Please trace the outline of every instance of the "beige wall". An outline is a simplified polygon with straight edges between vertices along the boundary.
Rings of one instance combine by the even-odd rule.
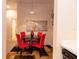
[[[62,59],[61,48],[60,44],[61,46],[61,40],[76,40],[76,0],[55,0],[55,6],[54,4],[55,8],[55,19],[54,26],[55,24],[54,29],[54,38],[53,43],[54,47],[53,50],[54,48],[53,53],[53,58],[56,59]]]
[[[11,29],[12,24],[11,19],[7,19],[9,18],[5,19],[7,20],[6,26],[7,24],[6,28],[7,36],[7,40],[13,40],[11,39],[12,33],[11,34],[12,31],[12,27]]]
[[[50,17],[48,9],[52,10],[50,9],[52,9],[51,6],[54,7],[52,5],[48,4],[43,4],[42,8],[41,5],[42,4],[36,4],[38,5],[34,8],[38,9],[38,7],[40,7],[39,9],[41,9],[34,14],[36,16],[31,15],[33,16],[31,17],[32,16],[28,17],[28,16],[32,14],[30,14],[26,11],[29,9],[30,9],[30,5],[28,4],[27,4],[23,3],[25,4],[21,3],[18,2],[17,7],[17,20],[18,18],[17,23],[17,33],[21,33],[19,32],[24,31],[26,32],[26,28],[29,28],[25,26],[27,25],[26,24],[28,20],[33,20],[29,18],[35,17],[36,17],[35,20],[38,21],[44,21],[42,20],[46,21],[47,21],[47,32],[45,33],[47,33],[46,36],[47,39],[45,40],[45,44],[53,45],[53,35],[52,30],[53,32],[52,19]],[[45,16],[44,14],[43,16],[43,12],[42,14],[43,10],[45,12],[43,9],[44,9],[44,5],[47,6],[47,10],[45,11],[47,11]],[[37,12],[38,14],[40,10],[41,16],[39,13],[37,16]],[[47,20],[46,19],[45,17],[47,17]],[[48,12],[48,16],[47,14]],[[28,32],[27,34],[29,34]],[[26,7],[26,8],[25,9],[25,7]],[[39,17],[38,18],[38,16],[39,16]],[[44,19],[42,19],[42,18],[43,18]],[[39,26],[39,25],[38,24],[38,26]],[[44,32],[45,32],[45,31],[44,30]],[[28,9],[27,9],[27,8],[28,8]],[[42,10],[42,11],[41,11],[41,10]]]
[[[53,29],[52,20],[54,20],[50,18],[48,21],[48,25],[47,23],[48,27],[47,25],[48,32],[47,30],[47,36],[48,40],[44,41],[47,42],[45,43],[50,45],[53,46]]]
[[[16,37],[15,33],[16,35],[16,18],[12,16],[16,16],[16,13],[14,15],[14,11],[16,12],[16,10],[14,10],[10,9],[12,10],[6,10],[7,14],[6,12],[6,21],[7,19],[6,26],[6,53],[10,52],[10,51],[12,48],[16,43],[16,38],[14,37]],[[8,12],[7,13],[7,11],[8,11]]]

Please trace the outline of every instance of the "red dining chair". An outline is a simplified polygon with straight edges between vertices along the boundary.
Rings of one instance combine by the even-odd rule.
[[[31,45],[38,48],[42,48],[44,45],[44,41],[46,34],[41,34],[40,38],[40,42],[36,43],[34,43]]]
[[[41,37],[42,33],[43,32],[38,32],[37,35],[39,37]],[[36,40],[38,39],[33,39],[34,42],[38,41]]]
[[[21,34],[21,38],[25,37],[26,35],[26,33],[24,32],[19,33]]]
[[[42,32],[38,32],[37,35],[38,36],[40,37],[42,34]]]
[[[20,55],[20,57],[24,49],[25,48],[29,47],[29,44],[24,44],[24,43],[20,35],[18,34],[16,34],[18,46],[21,50]]]
[[[26,33],[24,32],[19,33],[21,34],[21,39],[23,40],[26,35]],[[22,42],[27,45],[28,45],[29,42],[30,44],[29,40],[25,42]]]
[[[41,37],[42,33],[43,32],[38,32],[37,35],[39,37]],[[33,39],[34,43],[37,43],[37,39]]]
[[[25,40],[25,42],[22,42],[26,45],[29,46],[29,49],[25,49],[28,50],[29,53],[30,51],[30,40]],[[25,32],[21,32],[20,35],[21,33],[21,39],[23,40],[25,36],[27,36]]]
[[[23,41],[23,40],[26,35],[26,33],[24,32],[20,32],[21,37],[22,41]],[[24,41],[23,43],[25,44]]]

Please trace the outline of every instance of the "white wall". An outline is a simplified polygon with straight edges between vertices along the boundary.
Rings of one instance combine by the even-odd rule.
[[[60,34],[61,34],[60,39],[72,40],[76,39],[76,0],[59,0],[58,3],[58,17],[56,17],[60,20],[57,21],[58,23]],[[61,1],[61,2],[60,3],[60,1]]]
[[[54,7],[55,5],[54,9],[55,8],[54,12],[55,10],[55,14],[54,27],[54,38],[53,43],[54,47],[53,50],[54,48],[53,53],[53,59],[62,59],[61,48],[60,44],[61,46],[60,42],[61,44],[61,40],[76,40],[76,0],[55,0],[54,4],[55,3]]]

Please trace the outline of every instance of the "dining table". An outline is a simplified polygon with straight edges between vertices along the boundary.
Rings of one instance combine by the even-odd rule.
[[[31,54],[33,50],[32,44],[34,43],[36,43],[40,42],[40,37],[36,35],[32,36],[30,35],[28,35],[24,37],[23,40],[25,42],[29,41],[30,43],[30,45],[29,48]]]
[[[40,37],[36,35],[33,36],[33,37],[30,35],[28,35],[24,37],[23,40],[25,42],[30,41],[30,43],[37,42],[41,41],[40,40]]]

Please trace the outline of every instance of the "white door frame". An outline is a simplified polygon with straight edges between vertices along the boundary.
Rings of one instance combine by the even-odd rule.
[[[6,0],[2,0],[2,59],[6,59],[6,22],[7,24],[6,15]]]

